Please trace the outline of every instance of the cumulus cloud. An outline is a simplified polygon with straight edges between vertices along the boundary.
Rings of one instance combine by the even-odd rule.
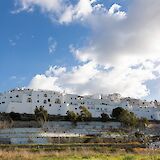
[[[110,9],[109,8],[108,14],[112,16],[113,15],[123,18],[127,15],[126,14],[125,12],[120,10],[121,8],[121,6],[117,4],[113,4]]]
[[[101,93],[109,93],[118,92],[125,96],[129,96],[138,98],[146,96],[150,94],[150,91],[147,87],[146,83],[149,81],[158,79],[160,75],[159,69],[160,59],[160,32],[159,28],[160,24],[160,17],[159,13],[160,9],[160,0],[135,0],[131,1],[126,11],[123,11],[121,6],[118,4],[113,4],[108,10],[103,4],[95,3],[97,1],[85,0],[79,0],[74,6],[69,0],[63,1],[51,1],[35,0],[37,1],[29,0],[19,0],[22,9],[27,10],[36,6],[40,7],[43,12],[47,12],[60,23],[70,23],[77,20],[86,24],[90,28],[92,32],[91,36],[84,46],[80,46],[79,48],[70,48],[75,57],[83,64],[75,66],[70,70],[66,68],[54,66],[49,68],[44,74],[35,76],[32,80],[29,86],[30,88],[42,87],[42,89],[50,89],[62,91],[64,89],[69,92],[82,94]],[[56,10],[50,3],[57,3]]]
[[[160,17],[158,13],[160,10],[160,1],[156,0],[155,1],[149,0],[133,0],[129,6],[127,14],[118,14],[122,11],[119,11],[120,7],[119,5],[115,4],[109,9],[109,15],[103,14],[91,15],[88,23],[93,33],[87,45],[77,49],[76,54],[77,58],[83,61],[93,60],[100,64],[104,64],[104,65],[108,63],[117,66],[117,64],[123,64],[127,63],[127,65],[132,65],[150,59],[156,60],[160,58],[160,39],[158,38],[160,35],[160,31],[158,26],[160,25]],[[113,16],[107,16],[110,15],[120,15],[125,18],[118,18],[118,19]]]
[[[45,75],[36,75],[31,81],[29,85],[29,88],[39,89],[43,89],[46,90],[44,89],[51,90],[51,89],[54,90],[52,89],[56,90],[61,91],[61,90],[56,83],[57,79],[56,77],[51,77],[51,76],[49,77]]]
[[[51,66],[49,68],[45,73],[45,75],[49,77],[52,76],[59,76],[65,72],[66,72],[66,68],[65,67]]]
[[[52,66],[42,75],[36,75],[32,80],[29,87],[37,89],[37,88],[61,91],[65,90],[70,93],[87,94],[103,93],[106,94],[117,92],[124,96],[128,96],[137,98],[146,96],[151,92],[147,88],[145,82],[149,80],[153,80],[157,78],[154,73],[155,69],[155,65],[151,62],[147,62],[138,66],[134,68],[119,67],[115,68],[100,66],[93,62],[87,62],[87,63],[74,67],[70,70],[64,67]]]
[[[74,5],[73,6],[72,1],[68,0],[15,0],[15,5],[17,9],[16,9],[11,13],[16,14],[25,11],[29,12],[33,12],[37,6],[38,7],[39,7],[41,11],[42,12],[48,14],[50,18],[54,21],[58,21],[60,23],[69,23],[73,21],[74,20],[83,20],[92,13],[94,8],[96,5],[93,4],[97,1],[95,0],[78,0],[76,4]]]

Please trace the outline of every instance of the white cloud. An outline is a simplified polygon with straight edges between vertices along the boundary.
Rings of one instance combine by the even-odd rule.
[[[109,8],[108,14],[112,16],[114,15],[122,18],[126,17],[126,12],[122,11],[120,11],[121,7],[121,6],[117,4],[113,4],[110,9]]]
[[[63,6],[63,4],[62,0],[15,0],[15,6],[18,7],[17,12],[16,11],[15,9],[15,13],[17,13],[24,11],[28,11],[32,10],[33,11],[35,6],[39,6],[43,12],[52,12],[59,13],[61,10]]]
[[[58,87],[56,83],[57,79],[56,77],[48,77],[45,75],[36,75],[31,81],[29,85],[29,88],[40,89],[54,90],[53,89],[56,91],[62,91],[61,88]]]
[[[58,66],[51,67],[42,75],[36,75],[32,80],[29,86],[30,88],[34,88],[37,89],[37,88],[53,90],[61,91],[65,90],[70,93],[86,94],[101,93],[110,93],[117,92],[123,95],[124,96],[129,96],[137,98],[146,96],[151,92],[147,88],[145,83],[149,80],[153,80],[157,78],[153,71],[154,65],[152,62],[147,62],[138,66],[134,68],[123,67],[111,68],[105,68],[104,66],[100,66],[96,64],[93,62],[88,62],[84,64],[74,67],[70,70],[68,70],[64,67],[56,67]]]
[[[78,20],[83,21],[90,15],[91,15],[94,10],[97,11],[99,10],[104,6],[102,5],[94,3],[97,1],[95,0],[77,0],[77,3],[73,5],[71,0],[15,0],[15,5],[16,9],[10,13],[17,14],[24,11],[31,12],[33,12],[37,6],[38,7],[39,7],[42,13],[44,13],[48,14],[50,18],[54,21],[58,21],[60,23],[69,23],[73,21],[77,21]]]
[[[79,61],[85,63],[80,65],[74,66],[71,70],[67,70],[67,68],[55,67],[50,67],[48,71],[42,75],[36,75],[32,80],[29,86],[32,88],[36,88],[40,87],[43,89],[63,90],[64,89],[69,92],[81,94],[100,93],[109,93],[118,92],[125,96],[129,96],[138,98],[149,95],[150,91],[147,87],[147,82],[159,78],[160,74],[158,65],[160,62],[160,32],[159,28],[160,24],[160,17],[159,13],[160,9],[160,0],[134,0],[129,4],[127,12],[122,11],[121,5],[116,4],[112,5],[110,9],[105,8],[103,4],[95,3],[90,0],[79,0],[74,6],[69,0],[65,1],[55,1],[59,4],[56,9],[50,5],[48,7],[48,1],[42,3],[42,0],[23,0],[28,3],[24,5],[29,7],[40,6],[43,12],[48,12],[60,23],[70,23],[77,20],[86,24],[91,29],[92,33],[89,41],[85,43],[86,45],[78,48],[70,47],[71,50]],[[50,1],[50,3],[54,3],[54,1]]]
[[[66,68],[64,67],[63,67],[53,66],[55,67],[51,66],[49,68],[45,73],[46,76],[59,76],[65,72],[66,72]]]
[[[74,10],[73,12],[73,8],[74,7],[71,6],[67,7],[62,15],[60,16],[59,21],[61,24],[64,23],[68,23],[72,22],[73,18]]]
[[[104,65],[109,63],[115,66],[122,64],[133,65],[149,59],[155,60],[160,59],[160,31],[158,26],[160,25],[160,17],[158,13],[160,9],[160,1],[156,0],[154,2],[154,4],[152,0],[134,0],[129,6],[128,11],[124,18],[115,18],[115,14],[122,11],[119,11],[120,7],[119,5],[115,4],[109,9],[108,14],[97,14],[91,15],[90,19],[88,19],[88,24],[92,30],[92,35],[89,42],[84,46],[76,50],[76,55],[79,60],[86,61],[91,60]],[[118,14],[119,16],[124,14]],[[112,15],[114,16],[107,16]]]
[[[92,13],[93,9],[92,5],[90,4],[94,3],[89,0],[80,0],[76,6],[75,7],[75,18],[77,19],[81,18],[80,19],[82,18],[83,20],[83,17],[86,17]]]

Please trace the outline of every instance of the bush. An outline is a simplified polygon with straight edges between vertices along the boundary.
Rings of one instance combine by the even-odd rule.
[[[78,121],[84,121],[82,122],[86,121],[90,121],[92,119],[92,115],[88,110],[86,107],[82,106],[79,108],[81,109],[80,114],[76,113],[72,111],[67,111],[66,115],[67,113],[67,118],[66,116],[67,120],[68,120],[74,123],[76,123]]]
[[[21,120],[21,115],[19,113],[11,112],[10,111],[9,116],[12,120]]]
[[[106,121],[110,120],[110,118],[108,114],[104,113],[102,113],[101,116],[101,121],[104,122],[108,122]]]
[[[126,110],[125,110],[121,112],[119,116],[119,121],[122,122],[123,125],[129,127],[136,127],[138,123],[138,119],[134,114],[133,112],[130,112]]]
[[[112,117],[116,119],[116,120],[120,120],[119,119],[120,114],[125,110],[121,107],[116,107],[118,108],[113,109],[112,113]]]
[[[112,113],[112,117],[119,121],[125,126],[129,127],[133,127],[137,126],[138,122],[138,118],[135,116],[133,112],[129,112],[129,111],[124,109],[120,107],[113,109]]]

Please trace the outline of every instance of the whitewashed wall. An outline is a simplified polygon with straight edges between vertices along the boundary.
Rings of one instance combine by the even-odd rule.
[[[136,99],[126,98],[121,98],[119,94],[108,95],[108,97],[103,95],[97,96],[98,95],[92,96],[82,96],[70,94],[63,94],[58,92],[50,91],[39,90],[37,91],[26,89],[24,90],[14,90],[0,95],[0,112],[5,112],[9,113],[11,112],[24,113],[33,114],[36,107],[45,106],[43,107],[47,110],[49,114],[58,115],[66,115],[67,110],[71,110],[75,112],[80,113],[80,111],[79,107],[82,106],[86,106],[90,112],[91,112],[93,117],[100,117],[102,113],[106,113],[110,115],[111,115],[113,109],[118,107],[122,107],[129,110],[130,111],[134,112],[138,117],[145,117],[150,120],[160,120],[160,108],[156,107],[153,102],[148,102]],[[99,98],[101,99],[94,99],[96,98],[100,97]],[[56,103],[58,99],[59,103]]]

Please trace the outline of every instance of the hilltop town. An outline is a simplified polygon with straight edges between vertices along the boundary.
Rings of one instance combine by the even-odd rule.
[[[99,118],[103,112],[104,113],[110,116],[112,113],[113,109],[118,108],[116,107],[121,107],[129,111],[134,113],[137,117],[142,118],[146,118],[149,120],[160,120],[160,103],[156,100],[149,102],[145,100],[136,99],[129,97],[123,97],[119,94],[117,93],[105,95],[101,94],[81,96],[81,95],[62,93],[54,91],[41,90],[23,89],[13,89],[0,95],[0,112],[10,113],[11,112],[23,114],[25,113],[28,114],[34,114],[35,108],[40,106],[47,110],[48,114],[53,115],[67,116],[67,111],[73,111],[76,113],[80,113],[80,108],[81,106],[85,106],[89,111],[92,115],[92,117]]]

